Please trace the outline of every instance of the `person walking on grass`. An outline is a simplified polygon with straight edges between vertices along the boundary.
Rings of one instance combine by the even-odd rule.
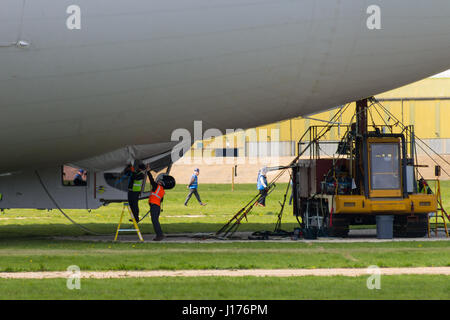
[[[193,194],[194,194],[197,200],[201,206],[205,206],[206,204],[201,201],[200,196],[198,192],[198,180],[199,170],[200,169],[196,168],[191,178],[190,182],[187,187],[189,190],[189,192],[186,198],[184,205],[187,206],[188,203]]]
[[[267,174],[267,167],[264,166],[258,173],[257,184],[257,188],[259,192],[261,195],[257,203],[258,207],[259,206],[265,207],[265,201],[268,191],[268,186],[266,174]]]

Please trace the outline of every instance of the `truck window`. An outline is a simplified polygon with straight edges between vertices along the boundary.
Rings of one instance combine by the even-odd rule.
[[[394,143],[372,143],[370,151],[371,177],[371,189],[374,190],[401,189],[399,150],[399,145]]]

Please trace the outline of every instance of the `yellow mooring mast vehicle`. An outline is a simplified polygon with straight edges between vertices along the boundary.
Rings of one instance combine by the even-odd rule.
[[[298,144],[299,156],[292,169],[294,215],[302,218],[301,224],[304,230],[316,230],[319,235],[346,237],[349,231],[349,225],[374,225],[379,218],[393,217],[393,237],[424,237],[427,233],[428,213],[437,211],[437,195],[419,192],[417,182],[419,165],[417,162],[414,126],[405,126],[398,121],[393,125],[375,125],[370,108],[383,107],[373,98],[357,101],[355,114],[348,125],[332,123],[325,126],[311,126]],[[320,158],[325,145],[330,142],[320,140],[331,128],[347,129],[335,152],[337,157]],[[372,119],[372,125],[368,125],[369,115]]]

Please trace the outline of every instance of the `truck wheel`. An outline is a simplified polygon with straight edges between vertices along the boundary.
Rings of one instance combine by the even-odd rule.
[[[412,217],[402,216],[396,216],[394,219],[394,237],[420,238],[427,235],[428,222],[427,218],[427,214],[417,214]]]
[[[330,237],[340,237],[344,238],[348,237],[349,229],[349,220],[346,218],[336,217],[335,219],[333,216],[333,225],[329,228],[328,233]]]
[[[393,229],[393,234],[394,238],[402,238],[407,237],[407,221],[405,216],[394,216]]]

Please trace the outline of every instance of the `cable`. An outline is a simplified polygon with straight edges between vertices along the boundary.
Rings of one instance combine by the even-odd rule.
[[[384,123],[387,128],[389,128],[390,126],[385,120],[381,114],[376,107],[374,108],[376,112],[377,112],[381,119]],[[390,128],[391,130],[391,134],[393,130],[393,128],[392,127]]]
[[[371,109],[368,108],[368,113],[369,111],[370,118],[372,122],[372,127],[373,125],[374,129],[376,129],[376,125],[374,121]]]
[[[76,226],[85,231],[86,232],[96,235],[100,235],[102,236],[107,235],[111,235],[109,234],[97,233],[82,225],[76,222],[67,215],[60,207],[52,196],[47,188],[43,182],[37,170],[36,169],[35,173],[41,185],[48,196],[58,210],[70,221]]]

